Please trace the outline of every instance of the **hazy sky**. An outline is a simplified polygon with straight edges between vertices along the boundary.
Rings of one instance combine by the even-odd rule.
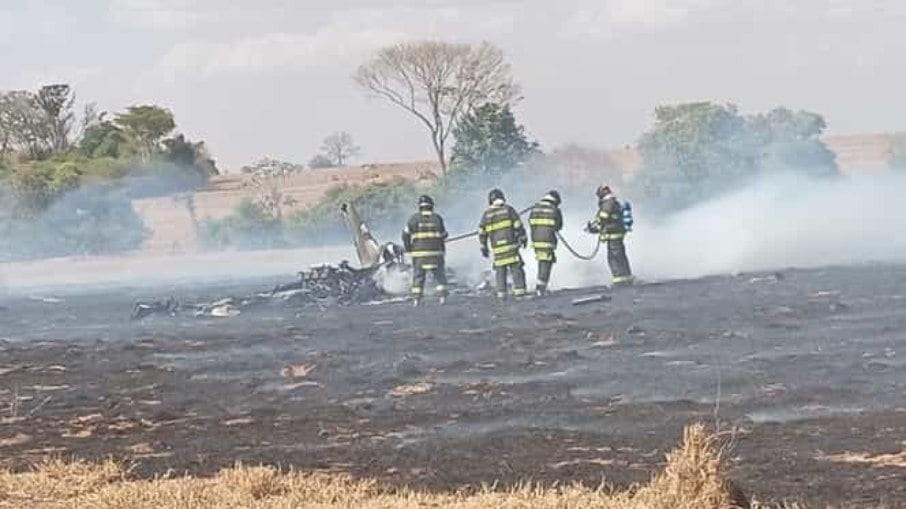
[[[111,112],[133,103],[157,103],[173,109],[182,132],[207,141],[216,158],[230,170],[264,155],[300,162],[308,161],[328,133],[348,129],[363,148],[362,161],[431,158],[428,135],[405,113],[379,101],[366,99],[350,78],[356,67],[378,47],[403,40],[491,41],[504,49],[525,92],[517,114],[547,149],[571,141],[605,148],[630,143],[649,125],[655,104],[704,99],[736,102],[744,111],[763,110],[780,104],[824,113],[834,133],[906,130],[906,0],[522,0],[3,0],[0,7],[0,54],[4,55],[0,89],[33,88],[48,82],[72,82],[81,100],[92,100]]]

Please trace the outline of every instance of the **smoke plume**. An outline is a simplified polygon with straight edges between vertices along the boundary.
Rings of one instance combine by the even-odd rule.
[[[900,234],[906,226],[906,202],[901,198],[906,186],[906,174],[886,174],[832,179],[824,179],[786,174],[770,174],[730,193],[666,217],[654,218],[647,214],[643,203],[634,204],[635,231],[627,237],[627,249],[635,274],[645,280],[663,280],[739,272],[879,262],[906,262],[906,239]],[[564,194],[564,236],[582,255],[592,252],[596,239],[583,231],[584,224],[594,215],[596,204],[592,188],[580,192],[568,189]],[[558,251],[559,262],[554,272],[553,285],[557,287],[576,287],[607,283],[609,279],[605,248],[601,249],[596,259],[588,262],[575,259],[562,245]],[[478,255],[477,243],[465,240],[463,245],[452,246],[449,265],[473,275],[484,266]],[[515,189],[511,201],[518,208],[540,197],[539,192],[528,193]],[[535,269],[531,250],[524,252],[530,280]]]

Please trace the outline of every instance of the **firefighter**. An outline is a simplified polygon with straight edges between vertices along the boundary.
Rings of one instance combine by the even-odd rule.
[[[412,259],[413,267],[413,274],[411,290],[414,305],[418,306],[422,301],[426,279],[428,272],[432,272],[436,286],[436,292],[441,304],[445,303],[448,294],[445,267],[445,241],[448,235],[442,217],[434,211],[434,201],[430,196],[422,195],[418,200],[418,211],[409,220],[406,227],[402,233],[403,246]]]
[[[507,279],[508,273],[512,274],[513,286],[513,295],[518,298],[526,295],[526,281],[522,258],[519,251],[521,247],[527,247],[527,236],[517,211],[507,204],[504,194],[500,189],[494,189],[489,193],[488,200],[489,206],[484,213],[479,224],[479,240],[483,257],[488,258],[493,252],[496,277],[497,297],[504,300],[507,296]]]
[[[598,199],[599,210],[595,218],[588,223],[586,230],[599,235],[599,241],[607,243],[608,262],[612,276],[613,285],[627,285],[632,283],[633,279],[629,262],[626,254],[624,240],[627,230],[624,220],[624,209],[608,185],[604,185],[598,188],[596,192]]]
[[[555,190],[551,190],[533,207],[529,216],[532,245],[538,265],[536,292],[538,296],[546,295],[553,266],[556,262],[557,234],[562,228],[562,214],[560,209],[561,199],[559,192]]]

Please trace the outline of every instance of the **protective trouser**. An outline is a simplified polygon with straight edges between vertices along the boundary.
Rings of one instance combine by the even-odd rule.
[[[497,297],[503,299],[508,295],[508,273],[512,275],[513,285],[513,295],[520,298],[526,294],[526,281],[525,272],[523,267],[523,263],[519,261],[520,262],[507,265],[496,266],[495,268]]]
[[[444,258],[417,258],[413,260],[413,275],[411,289],[412,298],[419,299],[423,296],[427,276],[429,272],[433,274],[434,281],[436,285],[436,295],[440,297],[446,297],[448,293]]]
[[[543,260],[539,259],[538,264],[537,283],[536,288],[539,293],[543,293],[546,292],[549,283],[552,270],[554,264],[554,260]]]
[[[538,263],[537,284],[536,288],[538,295],[543,295],[547,290],[553,266],[556,261],[557,234],[562,227],[562,214],[556,204],[557,200],[549,195],[544,198],[532,208],[529,218],[531,233],[532,246],[535,252],[535,257]]]
[[[613,279],[614,285],[624,284],[632,283],[632,274],[628,258],[626,253],[623,236],[619,235],[606,241],[607,243],[608,262]]]
[[[535,241],[533,245],[535,249],[535,255],[538,266],[536,290],[540,295],[547,291],[547,287],[549,283],[553,266],[557,261],[555,253],[556,246],[556,242],[541,242]]]

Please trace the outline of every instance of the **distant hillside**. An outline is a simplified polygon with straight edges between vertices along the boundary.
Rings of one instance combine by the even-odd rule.
[[[167,197],[138,200],[134,201],[134,207],[141,216],[152,233],[142,246],[144,250],[156,252],[183,252],[196,250],[198,246],[195,224],[206,219],[220,219],[234,212],[243,199],[259,196],[262,191],[250,185],[250,175],[238,174],[213,177],[207,187],[195,193],[191,202],[194,208],[190,210],[188,200]],[[270,181],[280,186],[283,196],[292,198],[295,204],[284,209],[288,212],[306,208],[319,202],[330,188],[339,185],[386,181],[396,177],[416,180],[436,178],[439,170],[434,162],[409,162],[388,164],[305,170],[300,173]]]
[[[855,174],[861,172],[881,172],[889,170],[889,162],[892,155],[894,135],[888,134],[872,134],[870,135],[853,135],[831,136],[824,138],[824,142],[837,156],[837,161],[843,174]]]

